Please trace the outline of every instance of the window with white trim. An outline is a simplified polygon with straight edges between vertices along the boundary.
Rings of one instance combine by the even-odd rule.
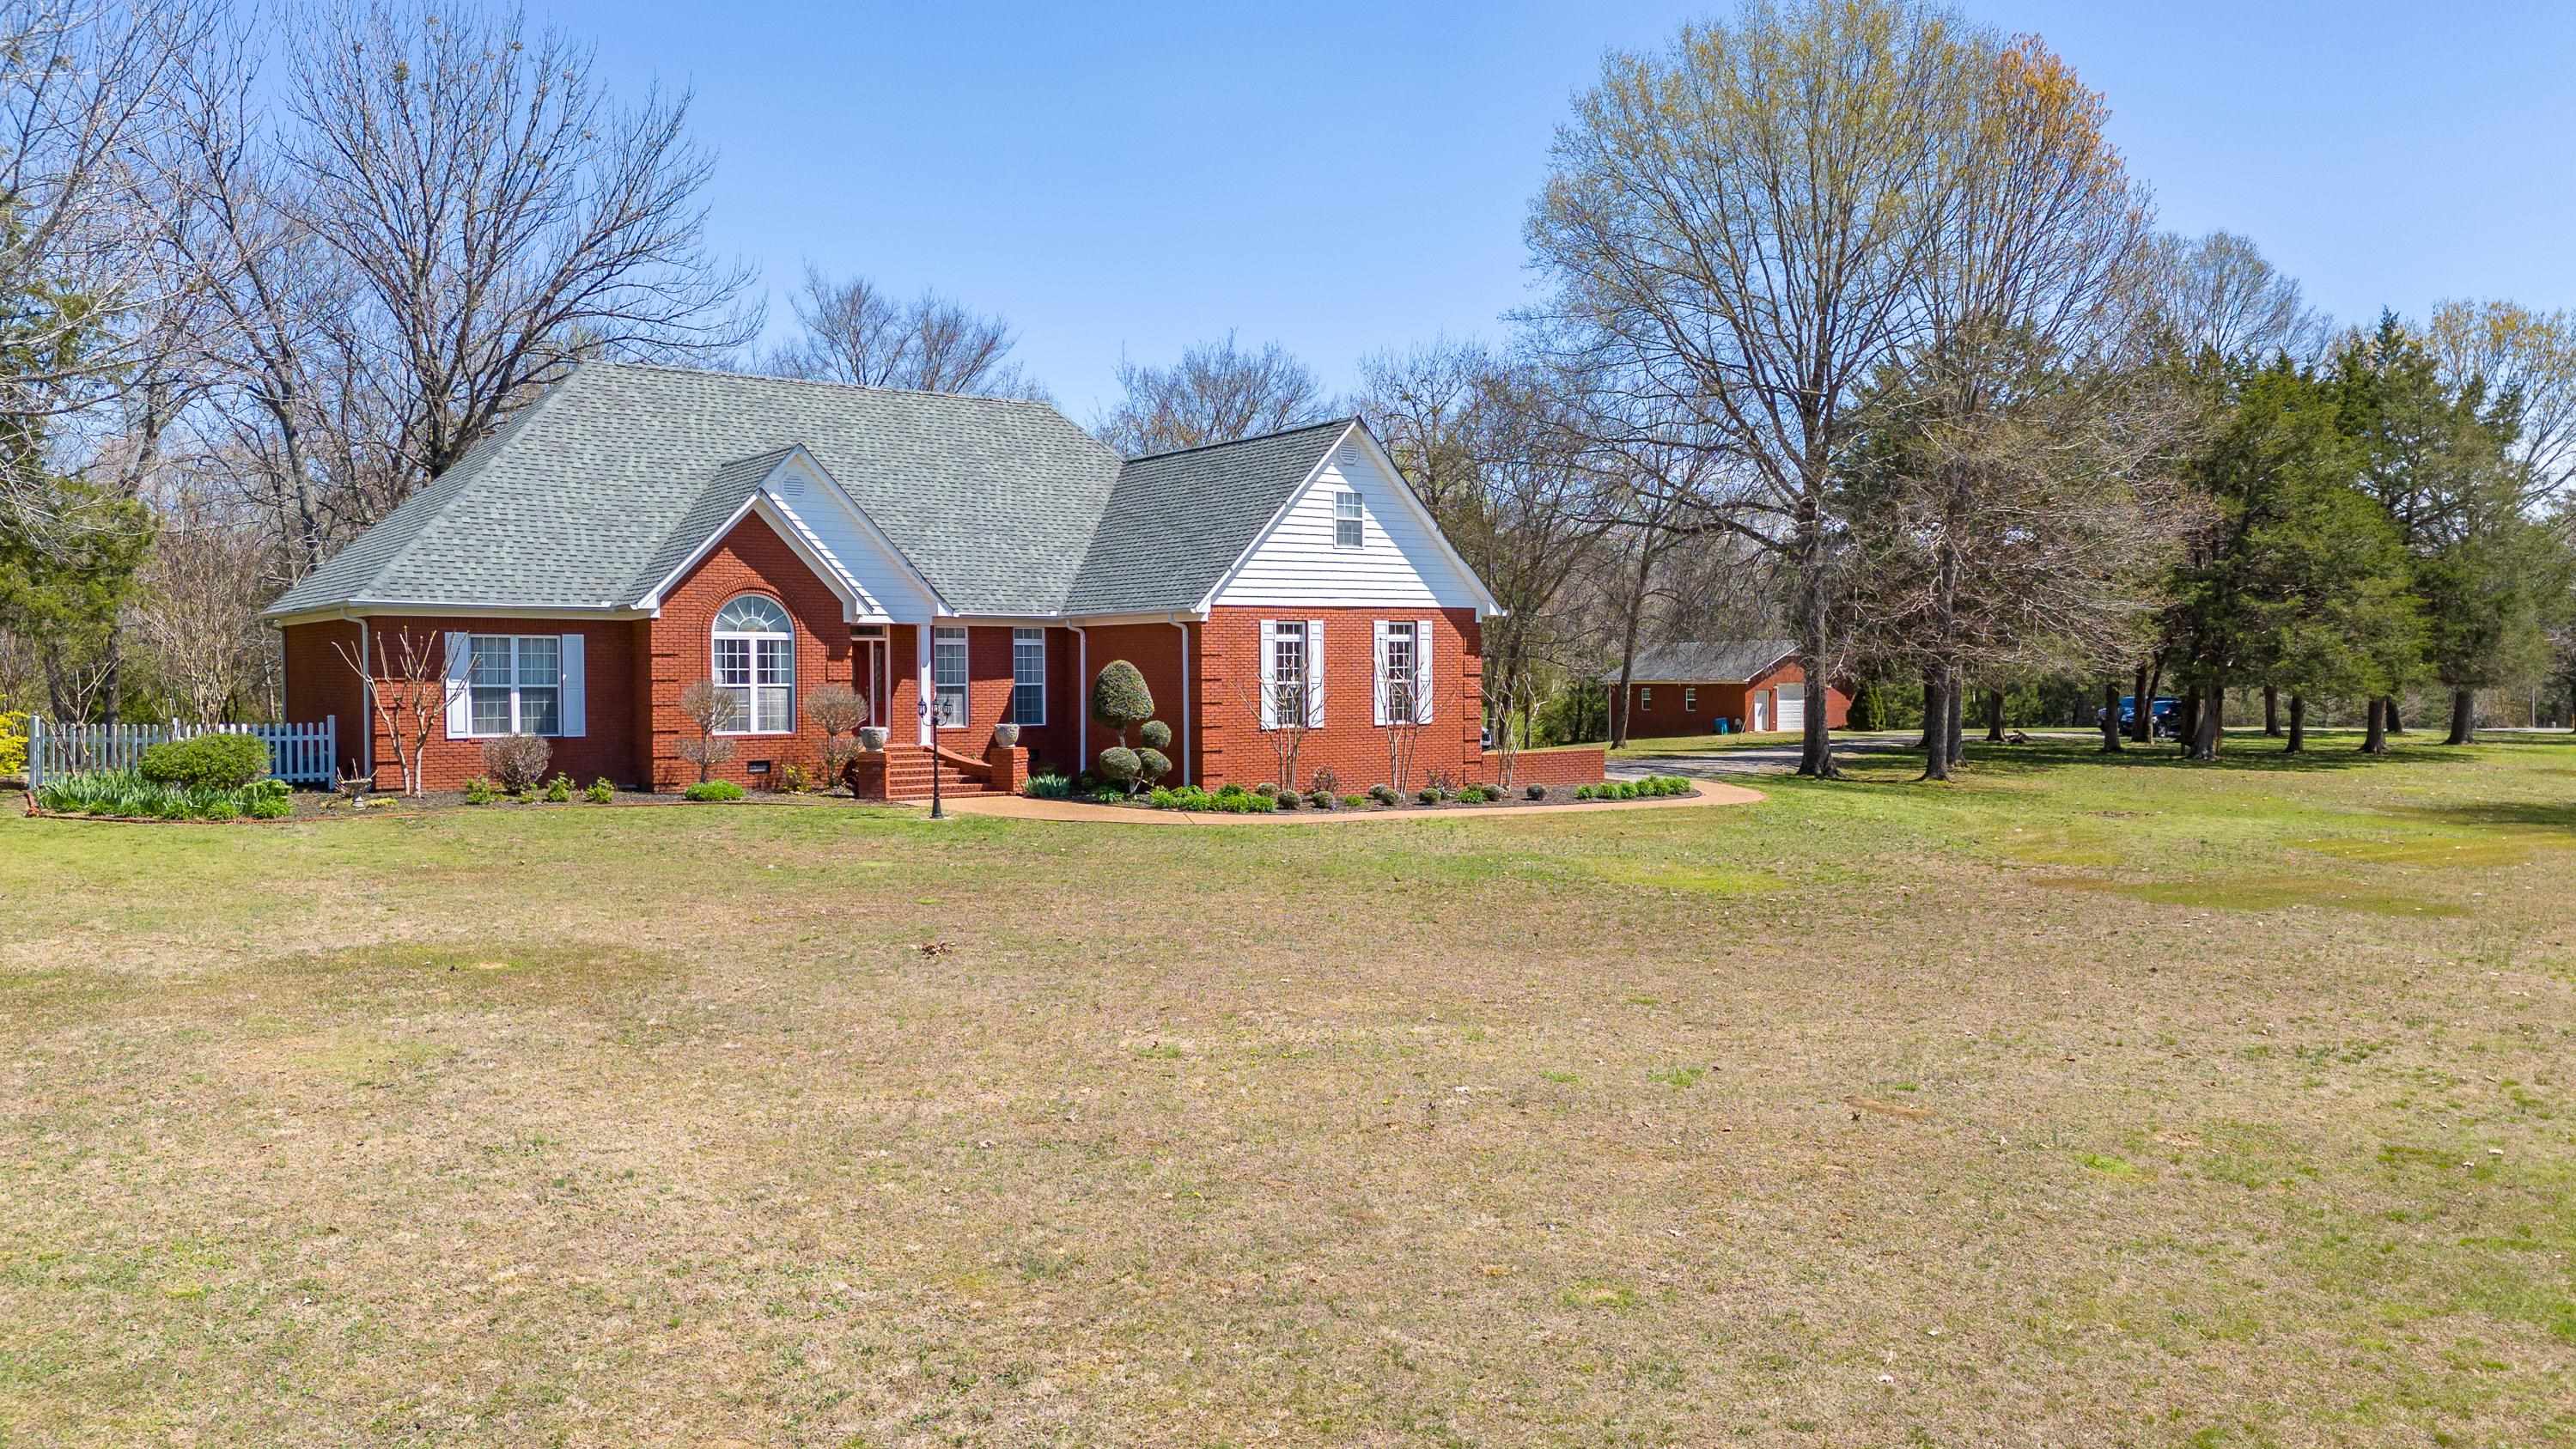
[[[939,626],[934,629],[932,662],[936,726],[940,728],[964,728],[968,722],[968,700],[967,629],[961,626]]]
[[[1683,707],[1685,714],[1696,713],[1696,692],[1695,688],[1686,687],[1684,691]]]
[[[1272,719],[1293,724],[1303,721],[1308,712],[1307,676],[1308,650],[1307,624],[1301,621],[1277,621],[1272,624],[1272,653],[1270,673],[1273,702]]]
[[[1364,546],[1364,512],[1362,496],[1355,490],[1336,491],[1334,499],[1335,533],[1335,546],[1344,549],[1358,549]]]
[[[718,613],[712,629],[712,678],[728,704],[718,732],[729,734],[792,733],[795,729],[795,648],[792,624],[783,606],[772,598],[745,594],[728,602]]]
[[[515,734],[556,735],[561,733],[561,638],[556,635],[473,635],[470,642],[471,660],[468,677],[471,733],[477,737]]]
[[[1418,686],[1416,655],[1416,627],[1412,621],[1391,621],[1384,625],[1385,640],[1384,659],[1385,674],[1384,690],[1390,716],[1399,718],[1420,712],[1420,703],[1415,697]]]
[[[1043,628],[1014,628],[1012,657],[1013,671],[1013,691],[1011,721],[1026,728],[1045,725],[1046,634]]]
[[[1640,686],[1638,692],[1638,709],[1647,710],[1651,709],[1651,686]]]

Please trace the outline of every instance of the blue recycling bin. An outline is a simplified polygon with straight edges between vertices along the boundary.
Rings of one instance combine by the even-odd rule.
[[[1714,733],[1721,735],[1730,733],[1731,721],[1725,717],[1718,717],[1714,722],[1713,727]]]

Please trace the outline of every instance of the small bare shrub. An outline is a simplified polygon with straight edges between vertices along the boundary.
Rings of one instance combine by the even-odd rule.
[[[506,791],[515,794],[531,790],[542,780],[551,754],[551,746],[543,737],[525,734],[513,734],[486,741],[482,749],[485,773]]]

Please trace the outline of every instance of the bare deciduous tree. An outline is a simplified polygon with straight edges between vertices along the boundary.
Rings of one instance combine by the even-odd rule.
[[[394,631],[368,629],[357,646],[335,640],[332,647],[342,662],[356,674],[375,719],[361,722],[362,729],[381,727],[395,751],[404,793],[415,796],[422,794],[422,760],[427,742],[443,723],[449,696],[445,634],[433,630],[418,634],[405,627]],[[375,661],[370,665],[364,640],[373,640]]]
[[[1015,339],[1001,317],[977,315],[956,302],[928,291],[908,302],[899,302],[866,277],[835,281],[809,263],[791,305],[802,334],[773,352],[766,365],[771,372],[805,379],[936,392],[1045,399],[1045,390],[1008,359]]]
[[[1255,436],[1325,419],[1333,407],[1311,372],[1274,341],[1255,351],[1243,350],[1231,331],[1222,341],[1189,346],[1176,364],[1158,369],[1122,359],[1116,374],[1125,399],[1094,427],[1101,441],[1132,457]]]
[[[1854,413],[1871,378],[1918,330],[1915,283],[1959,195],[1955,166],[1976,77],[1960,58],[1972,39],[1940,12],[1895,3],[1808,3],[1748,8],[1735,23],[1688,27],[1662,55],[1613,54],[1555,143],[1552,172],[1528,226],[1533,253],[1557,283],[1549,313],[1584,344],[1583,359],[1729,453],[1740,470],[1735,512],[1745,536],[1782,555],[1795,593],[1791,622],[1808,679],[1835,678],[1847,644],[1833,634],[1832,578],[1840,528],[1832,507],[1835,476],[1854,440]],[[1824,709],[1807,711],[1800,774],[1835,776]]]
[[[271,637],[256,617],[268,594],[264,579],[268,540],[256,524],[230,516],[200,487],[188,487],[159,505],[162,520],[128,611],[132,637],[149,658],[153,671],[199,725],[210,725],[229,717],[269,660]]]
[[[679,700],[679,710],[695,731],[694,737],[684,738],[676,748],[680,758],[697,766],[699,783],[706,783],[714,767],[734,757],[734,742],[718,731],[733,727],[734,698],[708,679],[701,679],[685,688]]]
[[[831,682],[808,692],[803,701],[804,713],[827,733],[821,755],[826,778],[832,786],[840,785],[860,752],[853,735],[870,720],[870,708],[867,699],[849,686]]]
[[[732,351],[756,333],[759,319],[738,305],[753,276],[703,250],[703,194],[714,163],[684,132],[689,99],[649,92],[638,106],[616,106],[592,77],[592,51],[551,30],[530,33],[520,12],[377,0],[348,7],[313,6],[294,12],[284,92],[294,122],[281,142],[283,162],[300,184],[299,217],[353,276],[367,376],[387,396],[402,458],[420,479],[438,476],[480,440],[508,410],[582,354],[685,358]]]

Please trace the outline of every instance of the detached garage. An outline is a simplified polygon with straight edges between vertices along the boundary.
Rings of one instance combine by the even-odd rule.
[[[1739,732],[1797,731],[1803,728],[1810,693],[1791,640],[1772,639],[1680,642],[1641,649],[1629,672],[1628,735],[1647,738],[1711,733],[1725,720],[1727,730]],[[1821,692],[1828,728],[1841,729],[1845,724],[1850,700],[1844,692],[1829,686]],[[1614,670],[1604,680],[1615,692],[1620,679]]]

